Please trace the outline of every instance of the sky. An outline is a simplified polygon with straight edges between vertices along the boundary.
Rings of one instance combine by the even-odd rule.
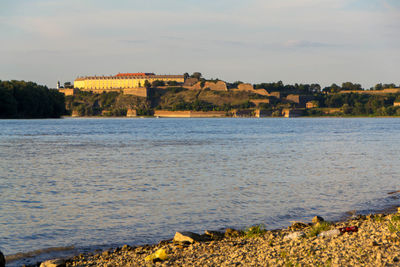
[[[400,84],[400,0],[394,0],[141,0],[0,0],[0,80],[19,80],[32,81],[54,88],[57,82],[72,81],[79,76],[94,75],[112,75],[122,72],[153,72],[157,74],[178,74],[200,72],[207,78],[218,78],[229,82],[240,81],[253,83],[282,81],[286,84],[303,83],[318,83],[322,86],[349,81],[361,84],[366,89],[378,83],[391,83]]]

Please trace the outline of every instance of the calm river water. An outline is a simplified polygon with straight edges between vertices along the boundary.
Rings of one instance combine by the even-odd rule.
[[[236,119],[226,118],[221,119],[71,119],[49,120],[0,120],[0,250],[7,255],[47,248],[74,246],[79,250],[148,243],[170,238],[179,230],[201,232],[207,229],[216,230],[228,227],[239,228],[264,223],[268,229],[286,226],[293,220],[309,220],[316,214],[328,219],[338,219],[351,210],[365,213],[400,204],[396,195],[387,195],[389,191],[400,190],[399,177],[400,118],[364,118]]]

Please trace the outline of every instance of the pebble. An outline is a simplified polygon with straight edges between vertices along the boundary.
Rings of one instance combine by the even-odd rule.
[[[65,267],[66,265],[66,264],[65,260],[61,259],[52,259],[54,260],[49,260],[41,263],[40,266],[41,267]]]

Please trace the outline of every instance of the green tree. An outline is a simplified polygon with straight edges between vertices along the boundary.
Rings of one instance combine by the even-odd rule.
[[[195,72],[190,76],[193,78],[195,78],[199,80],[202,76],[203,75],[199,72]]]
[[[343,105],[342,108],[341,107],[343,113],[346,114],[351,114],[352,110],[353,109],[349,106],[350,105],[346,103],[346,104]]]
[[[353,109],[353,114],[356,115],[362,115],[366,113],[366,111],[364,105],[360,102],[356,102]]]
[[[346,82],[342,83],[342,90],[362,90],[362,86],[359,84],[354,84],[351,82]]]
[[[383,86],[383,90],[384,89],[396,88],[396,85],[393,83],[389,83],[391,84],[383,84],[382,88]]]
[[[382,83],[378,83],[380,84],[376,84],[373,89],[376,90],[382,90],[383,88]]]
[[[154,87],[165,86],[165,82],[160,80],[156,80],[152,82],[152,86]],[[146,84],[145,87],[147,88]]]
[[[329,87],[329,92],[334,93],[336,93],[339,92],[341,89],[342,88],[334,83]]]
[[[343,99],[342,95],[338,94],[333,94],[335,95],[329,95],[326,101],[326,105],[329,107],[337,108],[342,107],[344,103],[343,104]]]

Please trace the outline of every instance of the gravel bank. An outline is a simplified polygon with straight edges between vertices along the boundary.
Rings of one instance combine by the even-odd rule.
[[[126,246],[93,255],[80,255],[66,261],[66,266],[240,266],[352,266],[400,266],[400,214],[374,214],[376,215],[360,216],[343,222],[335,223],[317,222],[305,224],[301,223],[295,223],[287,229],[267,231],[257,228],[243,233],[232,231],[221,237],[217,235],[212,237],[216,240],[196,242],[191,244],[168,241],[163,241],[156,245],[135,247]],[[168,256],[166,260],[145,261],[145,258],[160,249],[164,249]],[[353,226],[349,232],[340,228]],[[325,236],[328,232],[332,236]]]

